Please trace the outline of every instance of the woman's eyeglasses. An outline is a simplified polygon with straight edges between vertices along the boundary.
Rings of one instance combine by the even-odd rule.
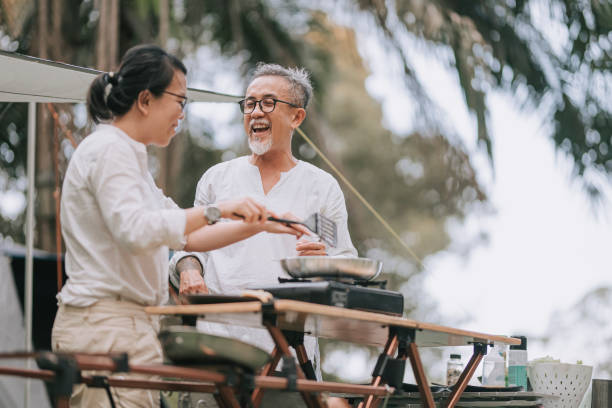
[[[187,97],[182,95],[177,94],[167,91],[163,91],[163,93],[169,94],[182,99],[181,101],[177,101],[180,105],[183,111],[188,101]]]

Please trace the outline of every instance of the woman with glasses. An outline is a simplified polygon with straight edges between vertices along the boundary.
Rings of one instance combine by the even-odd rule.
[[[157,318],[146,314],[143,306],[164,304],[168,295],[168,248],[201,251],[212,250],[265,231],[300,236],[303,231],[267,221],[269,211],[253,199],[236,199],[205,207],[181,209],[157,188],[148,170],[146,145],[167,146],[182,118],[186,99],[186,69],[180,60],[156,46],[146,45],[132,48],[124,56],[118,71],[102,74],[94,80],[89,90],[87,103],[90,116],[98,126],[78,147],[71,158],[65,178],[61,203],[62,230],[66,245],[66,271],[69,278],[57,297],[59,306],[52,333],[52,346],[55,351],[100,353],[128,352],[131,364],[162,363],[162,351],[156,336],[159,326]],[[120,407],[159,407],[159,393],[145,390],[112,389]],[[69,405],[87,407],[108,407],[108,399],[104,390],[77,385]],[[232,218],[240,221],[225,222],[210,226],[220,218]]]

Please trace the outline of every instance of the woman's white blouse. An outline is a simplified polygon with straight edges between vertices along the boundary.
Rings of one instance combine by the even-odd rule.
[[[112,125],[99,125],[94,132],[82,141],[71,158],[64,181],[61,204],[62,231],[66,247],[66,271],[69,279],[57,297],[61,303],[82,307],[88,306],[103,298],[118,298],[146,305],[160,305],[168,299],[168,247],[181,250],[185,244],[184,232],[186,220],[185,211],[181,209],[157,187],[148,169],[146,147]]]

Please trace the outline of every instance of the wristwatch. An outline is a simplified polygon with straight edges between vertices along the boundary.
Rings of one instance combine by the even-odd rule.
[[[214,205],[209,205],[204,208],[204,214],[208,221],[208,224],[211,225],[215,224],[221,217],[221,212],[219,208]]]

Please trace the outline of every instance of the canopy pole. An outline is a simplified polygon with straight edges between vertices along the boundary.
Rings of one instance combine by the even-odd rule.
[[[34,229],[35,168],[36,119],[36,102],[29,102],[28,107],[28,130],[27,153],[27,176],[28,180],[27,199],[26,226],[26,252],[24,296],[25,343],[25,349],[28,353],[32,351],[32,323],[33,301],[33,251]],[[27,378],[25,386],[24,407],[29,408],[30,396],[31,380]],[[30,359],[26,359],[26,366],[29,370],[32,364]]]

